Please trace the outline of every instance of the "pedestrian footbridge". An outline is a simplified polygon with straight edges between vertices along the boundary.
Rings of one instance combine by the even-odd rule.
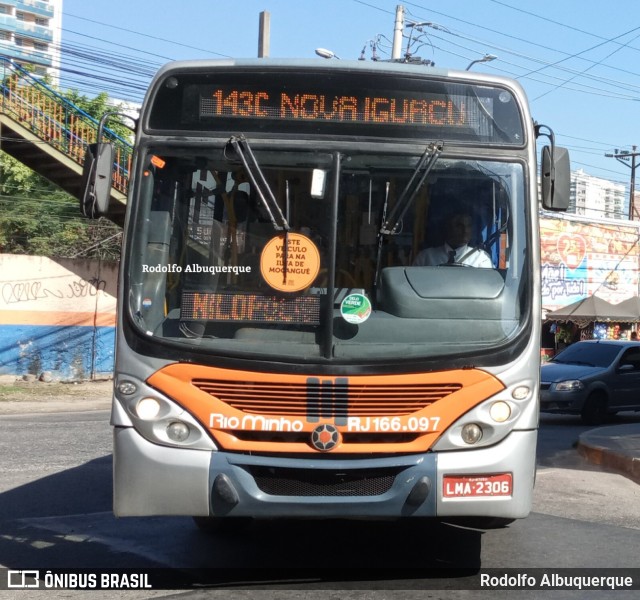
[[[8,59],[0,57],[1,80],[0,117],[0,149],[80,200],[83,163],[86,146],[97,141],[98,121],[71,103],[54,90]],[[132,151],[131,145],[108,129],[104,129],[103,139],[111,141],[115,147],[114,169],[111,192],[110,218],[119,224],[123,222]]]

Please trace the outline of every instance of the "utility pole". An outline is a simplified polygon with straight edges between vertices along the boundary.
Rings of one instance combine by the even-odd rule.
[[[259,24],[258,58],[264,58],[269,57],[270,47],[270,13],[266,11],[260,12]]]
[[[402,58],[402,43],[404,28],[404,7],[400,5],[397,5],[396,10],[393,39],[391,60],[398,60]]]
[[[632,151],[622,150],[615,149],[613,154],[605,154],[605,157],[613,157],[623,164],[631,169],[630,189],[629,196],[629,212],[628,216],[629,220],[634,220],[634,206],[635,184],[635,171],[637,166],[636,159],[640,154],[637,150],[637,145],[632,145]]]

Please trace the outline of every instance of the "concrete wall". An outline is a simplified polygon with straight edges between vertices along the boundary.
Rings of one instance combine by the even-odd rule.
[[[68,381],[87,379],[97,376],[109,375],[113,372],[116,310],[117,263],[94,260],[60,259],[56,260],[44,257],[0,254],[0,375],[34,375],[38,377],[47,372],[54,379]]]

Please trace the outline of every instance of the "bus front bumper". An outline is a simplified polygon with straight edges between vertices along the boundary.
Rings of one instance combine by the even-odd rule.
[[[368,518],[482,516],[512,519],[526,517],[531,508],[535,469],[536,431],[513,431],[504,440],[492,447],[461,451],[402,455],[380,458],[283,458],[165,447],[150,443],[129,427],[116,427],[114,431],[114,512],[118,516],[166,515],[273,518]],[[467,495],[462,484],[459,493],[451,495],[447,481],[499,476],[512,474],[509,494],[490,489],[483,491],[483,495]]]

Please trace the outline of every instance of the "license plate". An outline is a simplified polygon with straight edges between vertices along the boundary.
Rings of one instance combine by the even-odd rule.
[[[512,495],[512,473],[503,473],[505,474],[464,476],[444,476],[443,485],[443,497],[448,498],[489,497],[503,497]]]

